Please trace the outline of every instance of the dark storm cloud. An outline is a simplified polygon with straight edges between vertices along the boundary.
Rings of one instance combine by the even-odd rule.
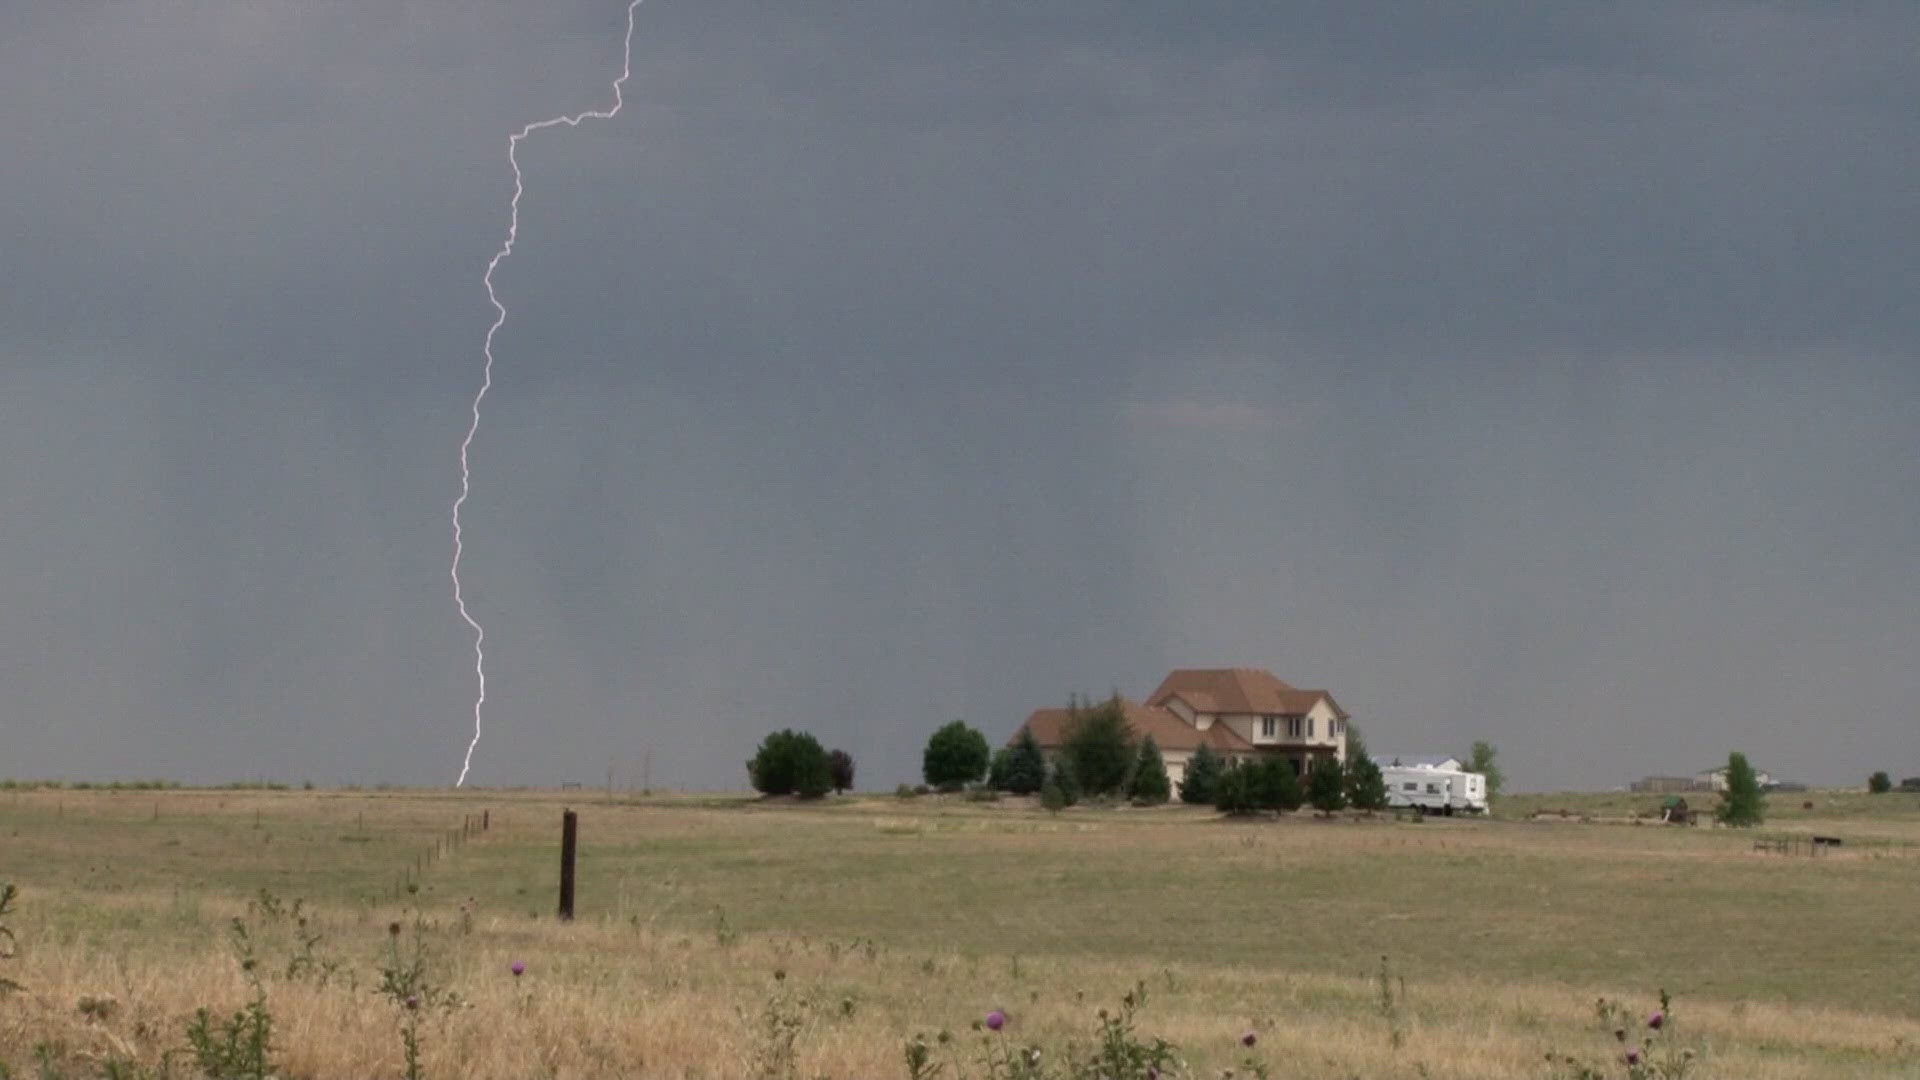
[[[656,783],[730,786],[759,734],[800,725],[854,751],[872,784],[910,777],[926,731],[961,714],[1000,737],[1031,708],[1077,691],[1144,693],[1168,665],[1247,663],[1336,692],[1381,748],[1420,753],[1490,736],[1523,786],[1614,784],[1643,769],[1701,767],[1737,744],[1778,774],[1839,781],[1913,746],[1916,508],[1908,480],[1920,440],[1914,37],[1920,17],[1906,7],[903,3],[780,7],[642,4],[625,112],[527,143],[521,244],[498,278],[512,312],[474,458],[467,581],[490,641],[490,723],[475,764],[481,783],[592,779],[652,752]],[[506,223],[505,134],[532,119],[608,103],[623,5],[37,5],[0,14],[0,93],[9,105],[0,229],[0,660],[5,772],[438,781],[467,737],[470,647],[446,591],[453,464],[488,314],[478,276]]]

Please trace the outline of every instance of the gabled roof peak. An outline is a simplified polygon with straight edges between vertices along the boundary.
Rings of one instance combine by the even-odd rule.
[[[1176,696],[1200,712],[1298,715],[1308,711],[1324,697],[1336,715],[1346,715],[1326,691],[1300,689],[1283,681],[1261,668],[1234,667],[1230,668],[1186,668],[1173,670],[1147,700],[1149,706],[1161,706]]]

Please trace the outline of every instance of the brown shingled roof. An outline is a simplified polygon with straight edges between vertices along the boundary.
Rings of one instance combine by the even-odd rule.
[[[1326,691],[1295,688],[1262,669],[1247,668],[1175,669],[1146,700],[1149,707],[1163,707],[1170,698],[1178,697],[1199,712],[1299,715],[1307,712],[1324,697],[1336,715],[1346,719],[1348,715]]]
[[[1224,725],[1216,725],[1203,732],[1164,708],[1139,704],[1121,697],[1122,710],[1137,737],[1151,735],[1161,750],[1192,751],[1204,743],[1221,752],[1251,752],[1255,747]],[[1042,748],[1055,748],[1064,745],[1072,712],[1065,708],[1042,708],[1034,711],[1021,729],[1031,732]],[[1020,736],[1017,730],[1009,745]]]

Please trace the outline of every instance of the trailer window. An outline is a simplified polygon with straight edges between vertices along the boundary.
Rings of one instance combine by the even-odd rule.
[[[1427,786],[1427,793],[1431,794],[1435,794],[1439,793],[1440,788],[1438,784],[1434,783],[1429,783]]]
[[[1417,792],[1419,786],[1417,782],[1407,782],[1403,784],[1403,791]]]

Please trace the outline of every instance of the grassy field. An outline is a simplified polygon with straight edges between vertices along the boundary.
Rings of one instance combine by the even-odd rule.
[[[1174,1041],[1195,1075],[1216,1077],[1250,1052],[1281,1077],[1551,1078],[1548,1053],[1567,1054],[1625,1076],[1616,1041],[1594,1012],[1603,995],[1647,1012],[1662,986],[1676,995],[1677,1041],[1698,1052],[1691,1077],[1920,1077],[1920,796],[1823,792],[1774,797],[1768,832],[1843,836],[1846,846],[1817,858],[1756,853],[1749,832],[1626,824],[1658,799],[1628,796],[1515,796],[1494,820],[1222,822],[1201,811],[1076,808],[1056,817],[1026,805],[870,798],[814,806],[686,799],[608,801],[594,792],[0,791],[0,881],[18,883],[17,954],[0,971],[25,991],[0,996],[0,1059],[19,1076],[95,1077],[117,1060],[155,1071],[170,1048],[184,1077],[185,1026],[197,1007],[228,1017],[252,994],[229,937],[236,916],[250,931],[283,1077],[401,1077],[403,1007],[375,992],[396,947],[461,1004],[419,1011],[422,1075],[434,1077],[903,1077],[905,1041],[923,1032],[948,1074],[985,1075],[972,1022],[997,1007],[1012,1017],[1000,1039],[1059,1055],[1139,982],[1148,990],[1139,1030]],[[578,920],[553,918],[560,811],[569,804],[582,814]],[[492,827],[455,847],[443,838],[486,810]]]

